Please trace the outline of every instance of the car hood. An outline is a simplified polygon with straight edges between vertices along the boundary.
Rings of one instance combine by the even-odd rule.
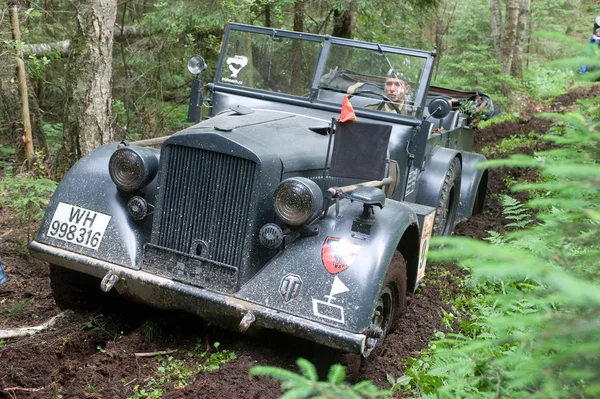
[[[249,140],[259,146],[265,147],[268,151],[278,155],[282,162],[283,168],[286,173],[305,170],[324,169],[330,136],[315,132],[315,130],[322,132],[330,125],[331,121],[286,112],[254,110],[245,109],[245,113],[233,112],[223,113],[185,130],[180,133],[206,133],[217,134],[235,141],[243,136],[245,141]]]

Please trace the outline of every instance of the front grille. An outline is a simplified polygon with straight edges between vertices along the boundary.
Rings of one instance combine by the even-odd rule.
[[[159,195],[153,229],[153,244],[186,253],[193,251],[192,245],[201,240],[207,244],[207,253],[201,255],[215,261],[238,267],[241,263],[251,207],[251,196],[255,178],[256,164],[250,160],[196,148],[170,145],[163,148],[161,155],[161,177],[159,183]]]

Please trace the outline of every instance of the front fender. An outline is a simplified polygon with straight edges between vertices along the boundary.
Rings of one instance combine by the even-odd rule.
[[[437,208],[446,173],[455,157],[461,157],[460,152],[443,147],[435,146],[427,158],[425,165],[425,169],[420,178],[416,199],[416,203]]]
[[[152,223],[152,216],[148,216],[140,221],[136,221],[129,217],[126,206],[131,195],[118,191],[109,174],[108,167],[110,157],[117,148],[118,143],[103,145],[91,152],[76,163],[63,178],[53,195],[50,201],[35,240],[41,243],[135,269],[140,269],[143,252],[143,245],[149,241]],[[110,218],[103,236],[96,249],[77,244],[76,240],[66,241],[52,237],[48,234],[54,216],[60,203],[67,205],[61,205],[61,209],[69,209],[73,206],[84,209],[80,212],[89,211],[84,217],[96,214],[106,215]],[[156,192],[156,179],[144,189],[146,200],[153,205]],[[96,221],[102,218],[106,220],[105,216],[98,215]]]
[[[361,213],[363,208],[361,203],[341,200],[339,217],[335,216],[335,205],[330,209],[327,217],[318,223],[319,231],[317,235],[299,239],[287,246],[238,292],[236,296],[249,301],[352,332],[363,332],[369,327],[377,299],[390,262],[404,232],[410,225],[417,225],[417,215],[408,205],[389,199],[383,209],[375,209],[376,220],[369,235],[362,235],[351,232],[353,219]],[[332,247],[337,248],[336,259],[339,254],[338,269],[327,270],[322,259],[323,250],[329,251]]]

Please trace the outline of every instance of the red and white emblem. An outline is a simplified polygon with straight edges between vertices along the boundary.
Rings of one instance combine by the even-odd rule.
[[[361,245],[353,243],[343,239],[332,237],[327,237],[323,245],[322,252],[322,261],[327,271],[332,274],[337,274],[345,270],[352,265],[361,247]]]

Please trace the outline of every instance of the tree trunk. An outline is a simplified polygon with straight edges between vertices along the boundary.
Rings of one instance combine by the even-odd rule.
[[[111,86],[113,37],[117,6],[116,0],[80,0],[77,9],[75,34],[71,42],[71,49],[67,69],[70,73],[66,82],[67,99],[65,108],[63,136],[64,140],[54,172],[55,177],[60,177],[80,158],[99,146],[113,141],[113,134],[111,124]]]
[[[512,61],[514,56],[514,50],[516,42],[519,12],[519,0],[508,0],[507,5],[505,22],[503,26],[501,41],[501,59],[502,67],[501,72],[504,74],[511,74]]]
[[[530,8],[530,0],[520,0],[520,7],[518,20],[517,33],[514,49],[514,51],[511,68],[511,74],[519,79],[523,79],[523,51],[526,33],[527,31],[527,25]]]
[[[491,15],[491,22],[492,36],[494,48],[494,52],[496,59],[500,60],[501,56],[502,30],[502,20],[500,0],[488,0],[488,4],[490,9]]]
[[[344,38],[353,39],[355,34],[356,28],[356,16],[357,12],[358,0],[352,0],[349,6],[346,10],[334,9],[334,20],[332,36]]]
[[[302,71],[301,73],[303,57],[302,52],[302,43],[298,40],[294,40],[292,44],[291,69],[290,67],[292,79],[294,78],[302,76]],[[294,13],[293,30],[299,32],[304,32],[304,0],[296,0],[294,7]]]
[[[17,67],[15,50],[10,44],[12,40],[10,10],[11,5],[22,5],[22,3],[11,1],[2,9],[0,17],[0,101],[3,111],[2,126],[12,144],[15,148],[15,162],[21,164],[24,160],[23,124],[21,110],[21,103],[17,81]],[[28,87],[30,113],[34,150],[42,151],[47,154],[47,146],[40,116],[40,112],[37,100],[33,94],[35,91]]]
[[[510,74],[517,77],[522,78],[523,49],[527,27],[530,5],[530,0],[507,0],[504,23],[502,19],[500,0],[488,0],[488,4],[491,12],[492,34],[494,45],[494,53],[497,60],[502,66],[500,71],[504,74]]]

